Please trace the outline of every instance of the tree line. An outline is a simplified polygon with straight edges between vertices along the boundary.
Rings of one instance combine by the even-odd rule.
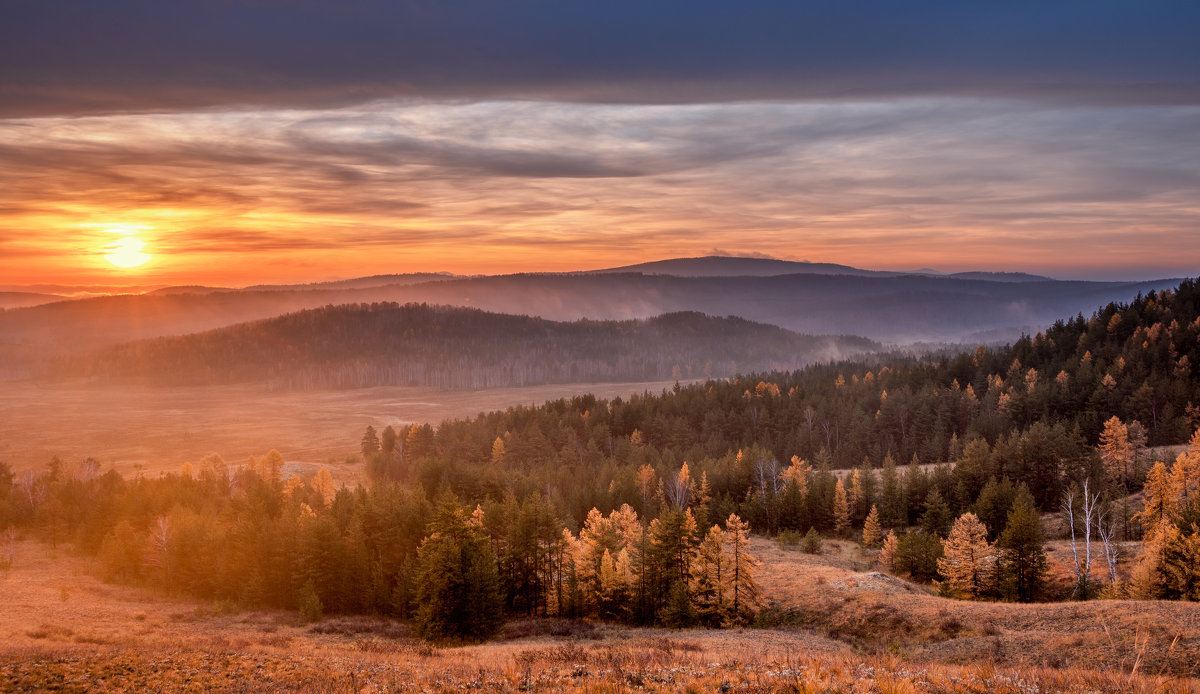
[[[627,505],[605,513],[593,508],[580,523],[566,516],[551,499],[533,493],[520,500],[511,489],[496,498],[462,499],[446,488],[431,494],[417,485],[380,482],[367,487],[337,488],[324,468],[311,478],[282,477],[283,457],[274,451],[235,467],[213,454],[170,475],[127,479],[112,471],[101,474],[93,460],[69,465],[54,461],[45,472],[16,474],[0,465],[0,527],[32,531],[56,548],[67,545],[97,560],[107,579],[240,606],[294,609],[313,619],[327,613],[370,613],[409,619],[430,639],[474,640],[492,635],[507,615],[599,618],[641,624],[725,626],[750,622],[758,606],[755,560],[749,549],[749,525],[735,514],[722,518],[710,517],[705,490],[682,468],[665,486],[655,476],[644,476],[648,494],[657,497],[652,518]]]

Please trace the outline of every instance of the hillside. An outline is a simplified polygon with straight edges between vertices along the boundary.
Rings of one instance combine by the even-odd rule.
[[[590,271],[586,274],[636,273],[650,275],[667,275],[681,277],[730,277],[745,276],[768,277],[797,274],[834,275],[861,277],[891,277],[914,276],[945,277],[956,279],[1006,282],[1055,281],[1048,277],[1018,272],[999,272],[971,271],[946,274],[930,269],[921,269],[910,271],[891,271],[867,270],[841,264],[785,260],[769,258],[718,256],[670,259]]]
[[[922,276],[866,276],[799,274],[760,277],[750,276],[685,277],[634,273],[606,274],[536,274],[451,278],[405,284],[406,279],[368,278],[364,287],[352,282],[292,287],[116,296],[62,302],[0,312],[0,378],[27,376],[46,358],[85,351],[132,340],[197,332],[328,305],[389,301],[472,307],[499,313],[533,315],[550,320],[629,320],[685,310],[720,316],[732,315],[808,334],[853,334],[884,342],[957,341],[986,330],[1007,341],[1019,337],[1022,326],[1050,324],[1113,301],[1131,301],[1137,294],[1176,286],[1178,279],[1147,282],[1003,281]]]
[[[52,294],[47,294],[32,292],[10,291],[0,291],[0,310],[35,306],[57,301],[63,300],[64,297]]]
[[[579,440],[598,451],[609,451],[613,465],[636,468],[639,460],[688,460],[695,474],[706,470],[715,496],[724,496],[732,504],[745,499],[755,477],[754,456],[786,462],[794,455],[813,461],[828,460],[833,467],[878,466],[888,454],[901,465],[917,456],[921,462],[968,461],[942,480],[942,496],[961,508],[972,503],[990,477],[1027,483],[1042,508],[1055,508],[1069,479],[1101,476],[1094,450],[1103,423],[1111,417],[1140,422],[1150,446],[1185,443],[1200,423],[1200,285],[1189,279],[1174,290],[1152,293],[1127,304],[1108,304],[1087,317],[1064,321],[1004,349],[980,349],[935,359],[883,355],[783,372],[693,385],[662,394],[606,402],[584,397],[532,409],[497,413],[439,428],[430,448],[465,469],[489,458],[491,441],[502,435],[509,447],[531,457],[568,465],[575,458],[561,454],[565,443]],[[909,497],[906,519],[916,521],[928,487]],[[607,503],[637,503],[628,488]],[[527,485],[536,489],[542,480],[530,479]],[[579,428],[586,411],[587,427]]]
[[[720,256],[705,256],[701,257],[669,259],[590,271],[583,274],[607,274],[636,273],[650,275],[666,275],[682,277],[725,277],[748,276],[764,277],[797,274],[836,275],[867,277],[891,277],[910,273],[868,270],[840,264],[782,260],[769,258]]]
[[[504,315],[469,309],[386,303],[324,307],[202,333],[123,344],[55,365],[56,374],[115,380],[136,380],[165,385],[184,385],[262,382],[283,389],[333,388],[403,385],[469,389],[549,383],[687,379],[728,376],[741,371],[791,369],[879,348],[865,338],[808,336],[736,318],[714,318],[695,313],[668,314],[645,320],[556,322],[527,316]]]
[[[1113,602],[1054,605],[984,605],[936,598],[901,580],[871,581],[880,575],[846,568],[841,546],[821,557],[780,550],[757,538],[753,547],[762,559],[764,598],[777,617],[812,620],[803,625],[731,630],[635,628],[576,620],[518,620],[506,627],[495,643],[436,648],[414,637],[409,624],[375,617],[331,617],[309,625],[287,611],[224,612],[203,601],[164,596],[152,590],[101,583],[90,564],[28,541],[17,543],[9,579],[11,606],[0,614],[0,678],[15,690],[107,688],[177,691],[238,688],[248,680],[269,691],[455,690],[560,692],[591,691],[608,682],[618,691],[657,691],[662,683],[699,691],[761,691],[766,681],[775,690],[859,691],[866,675],[896,691],[1194,692],[1200,615],[1194,603]]]

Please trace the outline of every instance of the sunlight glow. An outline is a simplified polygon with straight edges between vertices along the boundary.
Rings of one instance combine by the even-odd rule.
[[[141,240],[135,237],[124,237],[108,246],[105,250],[109,251],[105,256],[106,260],[116,267],[127,268],[138,267],[150,260],[152,256],[143,252],[145,245]]]

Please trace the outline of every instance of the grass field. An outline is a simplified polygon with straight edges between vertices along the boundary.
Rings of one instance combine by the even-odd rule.
[[[381,619],[333,617],[310,626],[283,612],[241,612],[98,581],[86,562],[30,541],[17,542],[12,569],[0,575],[6,606],[0,613],[0,691],[187,691],[446,692],[650,692],[1175,692],[1200,692],[1200,681],[1192,680],[1200,657],[1200,606],[1180,603],[1097,602],[1042,605],[975,604],[942,599],[897,579],[861,569],[865,558],[850,543],[827,543],[828,553],[818,557],[780,548],[756,537],[753,547],[763,562],[759,572],[771,614],[791,621],[772,628],[676,631],[550,620],[511,621],[497,641],[481,645],[436,648],[412,637],[406,625]]]
[[[356,453],[362,432],[369,425],[381,428],[464,417],[521,404],[536,404],[589,391],[602,399],[670,388],[674,382],[638,383],[569,384],[465,391],[394,387],[288,393],[274,392],[255,386],[226,386],[171,388],[92,386],[81,383],[34,384],[8,382],[0,386],[0,459],[17,470],[44,466],[55,455],[70,461],[94,455],[105,468],[111,465],[124,474],[177,470],[180,464],[216,452],[233,464],[276,447],[297,470],[311,475],[317,465],[329,465],[336,481],[352,483],[359,478],[361,469],[344,465],[345,456]]]

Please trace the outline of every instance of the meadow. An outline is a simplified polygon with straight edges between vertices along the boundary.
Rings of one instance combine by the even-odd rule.
[[[290,612],[236,610],[233,606],[179,599],[142,589],[104,584],[88,562],[27,539],[12,543],[12,567],[0,574],[6,605],[0,613],[0,691],[136,691],[497,692],[1037,692],[1200,692],[1200,607],[1191,603],[1116,601],[1024,605],[963,602],[936,597],[926,589],[872,570],[869,555],[850,542],[826,542],[823,555],[812,555],[756,538],[765,603],[760,626],[727,630],[638,628],[586,621],[520,620],[509,622],[496,640],[480,645],[434,646],[414,637],[405,623],[369,617],[333,617],[307,624]]]
[[[503,410],[511,406],[536,404],[589,391],[602,398],[624,397],[645,391],[659,392],[675,382],[567,384],[471,390],[395,387],[309,391],[301,393],[271,391],[261,386],[237,385],[164,388],[88,384],[79,380],[52,383],[6,382],[0,392],[0,458],[15,470],[42,469],[55,455],[67,462],[94,456],[105,470],[111,466],[124,475],[177,471],[184,461],[196,461],[213,452],[234,463],[278,449],[290,466],[287,472],[310,476],[326,464],[337,482],[352,485],[365,479],[361,466],[346,465],[346,457],[359,451],[358,435],[368,426],[385,427],[472,417],[482,411]]]

